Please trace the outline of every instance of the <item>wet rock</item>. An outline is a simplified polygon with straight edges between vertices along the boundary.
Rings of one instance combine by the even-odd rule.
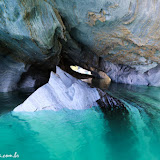
[[[97,102],[98,104],[104,112],[110,111],[114,111],[112,112],[119,110],[119,111],[123,111],[127,112],[127,110],[123,103],[118,99],[112,96],[100,89],[97,89],[99,93],[100,97],[100,98]]]

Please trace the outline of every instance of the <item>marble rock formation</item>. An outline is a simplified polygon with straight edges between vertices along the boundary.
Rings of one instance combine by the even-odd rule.
[[[91,70],[100,70],[107,73],[114,82],[138,85],[143,85],[160,86],[160,76],[159,72],[160,56],[159,39],[160,27],[160,16],[158,16],[160,12],[160,1],[140,0],[122,0],[118,1],[114,0],[102,0],[98,1],[94,0],[80,1],[67,1],[55,0],[54,4],[65,21],[66,27],[74,42],[69,38],[70,42],[67,42],[70,47],[66,48],[65,52],[70,60],[77,63],[82,66]],[[83,46],[79,52],[75,46],[75,41]],[[47,1],[52,5],[52,0]],[[67,11],[64,9],[67,8]]]
[[[43,0],[13,0],[15,1],[8,0],[0,1],[0,92],[7,92],[19,88],[18,85],[21,81],[22,74],[26,72],[32,65],[36,66],[43,66],[43,70],[53,70],[53,65],[55,66],[59,61],[59,56],[61,52],[62,46],[58,39],[65,39],[64,35],[65,27],[57,10]],[[22,83],[22,87],[33,87],[36,80],[30,76],[30,78],[26,77],[26,80],[32,81],[30,86],[26,85],[27,83],[26,81],[24,85]],[[39,67],[37,70],[37,72],[42,69]]]
[[[77,110],[86,109],[98,104],[96,102],[100,97],[99,93],[96,88],[92,88],[90,87],[85,83],[73,77],[59,68],[58,66],[57,69],[56,74],[52,72],[48,83],[41,87],[32,94],[25,102],[14,109],[15,112],[25,111],[28,112],[32,112],[42,110],[52,110],[56,111],[65,108]]]
[[[94,72],[102,71],[108,74],[113,81],[121,83],[140,85],[160,86],[160,75],[159,71],[160,59],[160,46],[160,1],[146,0],[84,0],[75,1],[53,0],[4,0],[0,2],[0,92],[5,92],[14,90],[23,87],[30,87],[40,86],[45,83],[50,71],[54,70],[55,66],[59,64],[62,58],[67,59],[67,65],[77,65]],[[35,67],[40,73],[37,77],[28,69]],[[44,74],[46,70],[48,75]],[[42,77],[39,76],[42,72]]]

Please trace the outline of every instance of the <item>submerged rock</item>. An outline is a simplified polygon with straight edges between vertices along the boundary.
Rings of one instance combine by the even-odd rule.
[[[97,105],[96,101],[101,98],[96,88],[92,88],[85,83],[73,77],[67,73],[63,71],[58,67],[57,68],[56,74],[52,72],[51,73],[50,78],[48,83],[41,87],[32,94],[25,102],[14,109],[14,111],[18,112],[23,111],[32,112],[42,110],[52,110],[56,111],[60,109],[65,108],[77,110],[86,109],[91,107],[95,105]]]

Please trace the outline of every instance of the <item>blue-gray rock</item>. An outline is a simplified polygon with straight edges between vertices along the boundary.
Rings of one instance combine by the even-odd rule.
[[[46,63],[49,59],[51,62],[46,68],[46,70],[51,67],[52,64],[58,64],[62,46],[61,45],[58,39],[61,38],[61,39],[65,38],[64,35],[65,28],[59,15],[57,10],[50,5],[46,2],[42,0],[22,0],[24,1],[16,0],[13,1],[10,0],[0,1],[0,59],[1,63],[0,65],[1,69],[0,80],[0,92],[5,91],[10,91],[17,88],[17,84],[23,72],[27,71],[25,69],[22,72],[21,65],[25,68],[25,65],[40,64]],[[53,57],[52,61],[50,60],[52,56]],[[17,67],[15,70],[15,65]]]
[[[138,0],[119,0],[121,1],[110,0],[104,1],[106,0],[97,1],[93,0],[81,1],[65,1],[55,0],[55,3],[60,13],[65,21],[68,25],[68,29],[72,38],[81,44],[86,46],[93,52],[104,59],[106,62],[100,65],[99,69],[105,71],[111,78],[115,82],[139,85],[143,85],[160,86],[160,70],[159,65],[160,61],[159,34],[160,31],[159,24],[160,17],[158,16],[160,11],[160,1]],[[67,7],[67,11],[63,9]],[[74,56],[72,53],[70,57]],[[98,67],[93,65],[92,67]]]
[[[70,63],[76,64],[95,72],[104,71],[110,76],[112,80],[116,82],[140,85],[149,85],[160,86],[159,78],[160,48],[159,38],[160,29],[159,25],[160,19],[160,1],[140,0],[122,0],[118,1],[114,0],[87,0],[75,1],[53,0],[6,0],[4,1],[0,1],[0,56],[0,60],[3,61],[0,67],[3,68],[3,72],[1,72],[0,83],[1,88],[0,91],[9,91],[15,89],[21,78],[23,72],[27,72],[28,66],[44,66],[44,70],[51,71],[58,64],[60,59],[64,57],[70,61]],[[7,60],[9,59],[17,65],[24,66],[17,69],[11,69],[14,76],[9,76],[10,74],[8,68],[14,68],[14,65]],[[34,81],[33,77],[28,75],[25,82],[22,86],[26,88],[31,80],[34,87]],[[10,81],[13,77],[13,83],[3,85],[4,78],[1,77],[9,77]]]

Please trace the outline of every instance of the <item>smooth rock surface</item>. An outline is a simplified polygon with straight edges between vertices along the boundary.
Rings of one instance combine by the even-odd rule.
[[[7,47],[11,50],[15,51],[11,53],[16,59],[27,62],[39,61],[43,61],[51,56],[59,54],[61,50],[61,46],[57,38],[64,38],[63,31],[65,29],[60,18],[57,11],[53,9],[53,7],[43,0],[15,0],[13,1],[7,0],[3,1],[0,1],[0,41]]]
[[[43,0],[13,0],[15,1],[8,0],[0,1],[0,92],[7,92],[15,90],[19,88],[19,82],[21,81],[21,77],[24,72],[27,72],[26,66],[37,65],[43,65],[44,70],[53,70],[53,66],[57,65],[59,61],[59,56],[61,52],[62,46],[58,39],[65,39],[64,33],[65,27],[57,10]],[[30,75],[26,78],[26,82],[20,87],[34,87],[34,80]],[[31,82],[32,79],[32,83],[31,85],[27,82]]]
[[[32,112],[42,110],[52,110],[56,111],[60,109],[65,108],[77,110],[86,109],[91,107],[95,105],[97,105],[96,101],[101,98],[96,88],[92,88],[90,87],[85,83],[80,80],[78,80],[67,73],[63,71],[58,67],[57,66],[57,70],[56,74],[52,72],[48,83],[41,87],[32,94],[25,102],[14,109],[15,112],[25,111],[28,112]]]
[[[155,67],[156,65],[160,63],[159,33],[160,29],[159,25],[160,17],[159,15],[160,11],[160,1],[142,0],[98,0],[75,1],[51,0],[47,0],[50,4],[56,6],[59,12],[65,21],[68,25],[67,29],[74,40],[86,46],[98,55],[113,63],[127,65],[139,71],[143,72]]]
[[[11,91],[15,89],[17,89],[17,84],[21,77],[22,73],[26,71],[25,66],[25,64],[23,63],[17,63],[10,58],[4,58],[0,56],[0,92],[7,92]]]
[[[55,0],[54,6],[55,4],[67,25],[66,26],[72,38],[77,42],[86,47],[86,50],[82,49],[76,49],[76,43],[68,37],[68,46],[71,48],[66,51],[69,58],[87,69],[94,70],[101,70],[107,73],[114,82],[137,85],[143,85],[160,86],[159,63],[160,65],[159,30],[159,25],[160,17],[158,16],[160,11],[160,1],[140,0],[119,0],[121,1],[109,0],[105,1],[103,0],[97,1],[93,0],[81,1],[67,1]],[[47,1],[53,6],[52,0]],[[102,65],[101,63],[101,58],[105,61]],[[94,54],[90,54],[92,50]],[[65,9],[65,8],[67,8],[67,13]]]
[[[159,77],[160,51],[160,43],[159,39],[160,35],[160,1],[146,0],[95,0],[75,1],[53,0],[7,0],[3,1],[0,1],[0,54],[3,58],[3,62],[9,59],[17,65],[22,65],[26,66],[35,64],[39,65],[48,64],[43,67],[49,71],[53,70],[53,64],[55,67],[63,56],[70,61],[73,65],[78,65],[86,69],[97,72],[102,71],[108,73],[112,80],[116,82],[138,85],[145,85],[160,86]],[[16,77],[10,76],[10,83],[13,79],[14,83],[4,84],[4,79],[0,77],[0,83],[1,87],[0,92],[15,90],[23,72],[21,69],[14,72]],[[1,65],[0,67],[3,68],[3,76],[8,78],[9,70]],[[26,83],[22,87],[29,87],[33,86],[34,80],[31,86]],[[101,65],[102,61],[106,62]],[[31,81],[29,77],[27,81]],[[108,69],[108,62],[110,63]]]
[[[141,72],[139,72],[132,68],[128,66],[114,64],[110,62],[105,62],[104,69],[107,74],[114,82],[118,83],[122,83],[136,85],[141,85],[156,86],[160,86],[160,65],[156,66],[156,67],[149,70],[143,73]]]

